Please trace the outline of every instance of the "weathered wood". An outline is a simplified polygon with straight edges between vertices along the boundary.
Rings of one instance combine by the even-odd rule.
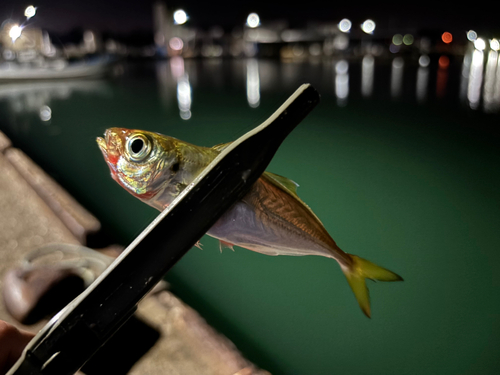
[[[121,374],[180,375],[270,375],[267,371],[261,370],[244,358],[231,341],[218,333],[204,321],[200,315],[168,291],[163,290],[148,296],[139,304],[135,328],[144,331],[146,336],[155,331],[156,341],[152,342],[150,347],[146,346],[139,351],[137,362],[130,364],[130,370]],[[4,280],[7,271],[18,267],[22,258],[34,249],[50,243],[65,243],[80,244],[82,236],[75,236],[49,206],[46,199],[39,197],[40,191],[31,186],[43,185],[45,190],[53,188],[68,198],[56,205],[67,207],[73,204],[79,205],[71,196],[58,185],[45,184],[44,180],[33,185],[28,183],[23,176],[27,176],[35,181],[41,169],[23,155],[19,150],[9,149],[6,157],[0,153],[0,218],[0,289],[5,287]],[[98,352],[91,362],[85,368],[88,375],[99,373],[94,370],[107,363],[108,367],[124,359],[107,357],[107,352],[104,346],[102,353]],[[15,321],[6,311],[3,301],[0,301],[0,319],[36,333],[46,322],[42,321],[32,326],[23,326]],[[70,207],[66,212],[75,212],[80,208]],[[117,254],[117,249],[109,249],[109,255]],[[52,197],[50,190],[44,193]],[[10,159],[17,163],[15,168]],[[21,176],[20,170],[26,171]],[[132,336],[132,345],[135,344]]]
[[[5,156],[32,187],[82,244],[86,244],[88,236],[94,234],[100,230],[101,226],[99,221],[89,212],[84,208],[54,180],[25,154],[20,150],[15,148],[11,148],[5,151]]]
[[[78,244],[79,242],[75,237],[4,156],[0,153],[0,172],[2,176],[0,181],[0,288],[3,287],[3,280],[7,270],[17,266],[22,258],[35,248],[46,244],[60,242]],[[6,311],[3,303],[0,303],[0,319],[12,323],[16,322]],[[28,329],[34,332],[40,329],[44,323],[38,323]]]
[[[2,153],[8,148],[12,145],[10,140],[4,133],[0,131],[0,153]]]
[[[210,327],[204,319],[194,310],[168,291],[163,291],[149,296],[140,304],[136,315],[140,317],[160,332],[162,339],[131,369],[130,374],[165,374],[234,375],[271,375],[266,371],[258,368],[242,356],[233,343]]]

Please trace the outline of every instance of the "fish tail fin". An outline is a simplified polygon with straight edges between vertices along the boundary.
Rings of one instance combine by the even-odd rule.
[[[369,292],[366,283],[366,279],[385,281],[403,281],[402,277],[369,261],[355,255],[348,254],[352,261],[351,266],[343,266],[341,267],[356,298],[360,307],[365,315],[370,318],[371,314]]]

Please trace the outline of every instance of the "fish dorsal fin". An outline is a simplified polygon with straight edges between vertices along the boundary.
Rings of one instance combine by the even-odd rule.
[[[212,149],[216,150],[216,151],[220,152],[230,145],[233,142],[227,142],[229,143],[224,143],[218,144],[212,147]]]
[[[299,198],[297,193],[297,189],[299,185],[294,181],[282,176],[266,171],[263,174],[261,178],[263,178],[278,188],[284,191],[290,195],[303,205],[318,221],[322,225],[321,221],[319,219],[305,202],[304,202]]]
[[[300,186],[297,183],[285,177],[269,172],[265,171],[264,174],[273,184],[281,188],[282,189],[287,191],[293,195],[297,198],[298,198],[297,192],[297,188]]]

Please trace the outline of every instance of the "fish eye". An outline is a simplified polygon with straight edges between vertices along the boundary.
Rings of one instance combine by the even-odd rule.
[[[174,173],[179,171],[180,167],[180,163],[179,162],[177,162],[175,163],[171,166],[172,173],[173,171]]]
[[[131,137],[127,139],[126,146],[126,151],[131,161],[138,162],[143,161],[149,154],[151,150],[151,143],[149,139],[143,135],[139,134]]]

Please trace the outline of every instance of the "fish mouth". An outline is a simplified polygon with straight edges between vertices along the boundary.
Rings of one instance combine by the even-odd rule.
[[[96,139],[98,146],[100,149],[106,162],[108,165],[112,170],[112,172],[115,168],[115,167],[112,162],[111,162],[109,153],[108,152],[108,147],[107,143],[105,139],[101,137],[97,137]]]
[[[105,139],[101,137],[97,137],[96,140],[99,147],[102,152],[107,156],[107,145]]]
[[[107,129],[105,132],[104,137],[97,137],[96,141],[102,153],[104,158],[108,165],[114,171],[120,155],[121,145],[121,140],[119,136],[110,129]]]

